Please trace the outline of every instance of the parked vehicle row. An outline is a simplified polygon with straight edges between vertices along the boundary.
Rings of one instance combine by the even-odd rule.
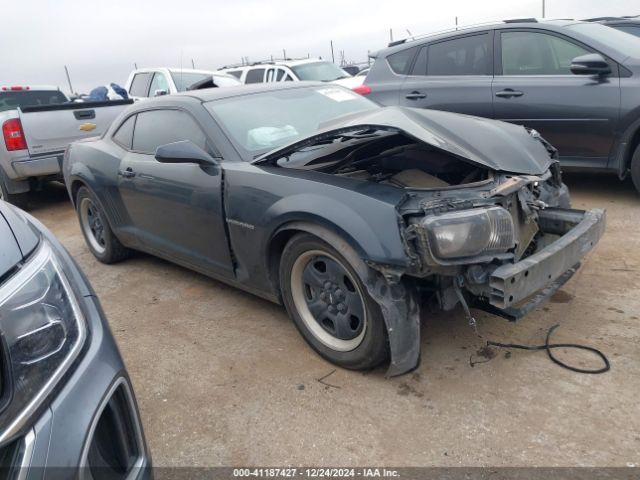
[[[380,104],[435,109],[481,116],[524,125],[536,130],[558,150],[563,168],[595,169],[612,172],[623,178],[630,174],[640,191],[640,39],[597,23],[564,20],[540,22],[529,20],[508,22],[460,30],[409,41],[398,42],[374,55],[376,60],[359,91]]]
[[[434,110],[382,107],[339,85],[287,83],[203,90],[138,102],[119,117],[102,138],[71,144],[64,158],[64,177],[89,249],[104,264],[124,260],[132,249],[148,252],[284,305],[308,344],[327,360],[346,368],[369,369],[388,361],[388,375],[399,375],[416,367],[420,354],[420,305],[430,302],[447,311],[462,303],[516,320],[542,303],[574,274],[584,256],[596,245],[604,230],[604,212],[571,210],[567,188],[562,181],[555,150],[535,132],[511,124]]]
[[[362,79],[355,77],[333,63],[316,58],[290,59],[255,62],[250,65],[240,65],[224,67],[218,70],[234,76],[244,84],[302,81],[317,81],[335,83],[350,88],[356,87],[362,83]]]

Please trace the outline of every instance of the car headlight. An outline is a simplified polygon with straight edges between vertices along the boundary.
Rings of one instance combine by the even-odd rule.
[[[0,415],[0,443],[13,436],[46,398],[79,354],[87,334],[86,322],[70,285],[51,246],[43,239],[36,251],[21,269],[0,287],[0,328],[4,363],[3,398],[10,400]]]
[[[423,226],[426,231],[429,247],[434,258],[445,259],[457,259],[482,256],[505,252],[515,246],[514,229],[512,218],[508,211],[500,207],[490,207],[455,212],[426,218],[423,222]]]

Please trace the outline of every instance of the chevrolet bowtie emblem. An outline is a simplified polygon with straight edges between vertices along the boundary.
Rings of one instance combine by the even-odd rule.
[[[93,123],[84,123],[79,126],[79,130],[84,131],[91,131],[95,129],[97,125]]]

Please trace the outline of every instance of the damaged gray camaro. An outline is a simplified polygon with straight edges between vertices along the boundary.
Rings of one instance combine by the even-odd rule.
[[[571,210],[568,191],[562,180],[555,150],[534,131],[506,123],[445,112],[392,107],[382,108],[350,91],[334,85],[297,83],[203,90],[141,102],[128,108],[101,138],[72,144],[66,153],[62,170],[88,246],[97,259],[107,264],[125,259],[132,250],[146,251],[284,305],[304,339],[324,358],[348,369],[369,369],[388,361],[388,375],[398,375],[417,367],[420,356],[420,312],[427,304],[450,312],[460,303],[466,312],[475,307],[515,321],[540,305],[574,274],[586,254],[597,244],[605,228],[604,210]]]

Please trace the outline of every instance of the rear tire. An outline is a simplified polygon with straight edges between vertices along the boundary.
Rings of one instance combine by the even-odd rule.
[[[27,209],[29,204],[29,199],[28,192],[24,193],[14,194],[9,193],[7,189],[3,180],[2,176],[0,174],[0,200],[3,200],[19,208],[23,209]]]
[[[369,295],[357,271],[367,271],[365,264],[353,266],[347,259],[362,262],[354,251],[345,244],[340,246],[342,254],[325,242],[310,234],[302,233],[294,236],[286,245],[282,254],[279,273],[281,291],[285,306],[294,323],[308,344],[325,359],[344,368],[358,370],[372,369],[388,359],[389,353],[385,322],[379,306]]]
[[[631,176],[636,189],[640,194],[640,145],[638,145],[635,150],[632,158],[631,165]]]
[[[107,264],[115,263],[126,259],[130,254],[130,250],[124,246],[117,238],[111,229],[106,216],[93,194],[86,187],[82,187],[77,191],[76,202],[77,212],[82,232],[88,247],[92,254],[101,262]]]

